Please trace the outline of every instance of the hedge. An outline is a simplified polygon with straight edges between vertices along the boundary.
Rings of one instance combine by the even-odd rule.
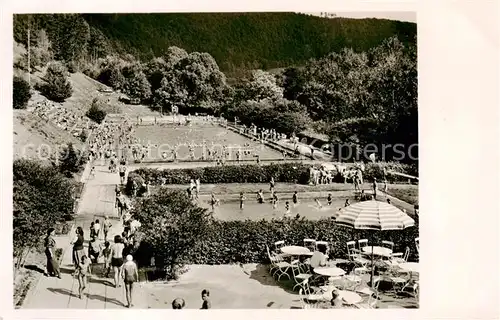
[[[152,168],[140,168],[132,172],[145,180],[149,180],[152,185],[160,185],[163,177],[166,184],[188,184],[192,178],[199,178],[201,183],[208,183],[212,184],[225,183],[257,183],[268,182],[272,175],[276,182],[307,184],[309,181],[309,169],[311,165],[300,163],[280,163],[261,166],[255,164],[247,165],[234,165],[211,167],[176,169],[165,169],[161,170]],[[364,180],[370,181],[375,177],[382,180],[384,167],[388,170],[405,173],[409,166],[394,162],[387,163],[367,164],[365,167]],[[407,179],[389,174],[388,179],[392,182],[396,182],[407,181]],[[344,182],[341,177],[337,176],[335,181],[340,182]]]
[[[183,262],[187,264],[205,264],[212,265],[238,263],[269,263],[266,252],[266,244],[271,248],[275,241],[284,240],[287,245],[302,245],[305,238],[311,238],[331,242],[331,257],[347,259],[347,252],[346,241],[368,238],[370,242],[378,244],[383,240],[393,241],[395,245],[394,252],[404,252],[406,247],[410,248],[410,261],[414,261],[418,258],[414,239],[419,236],[418,227],[418,220],[416,220],[416,226],[399,231],[356,230],[343,226],[336,225],[333,219],[324,219],[313,221],[302,218],[287,218],[282,220],[238,221],[222,221],[214,219],[204,234],[200,236],[199,241],[185,254]],[[142,266],[147,265],[155,249],[143,242],[140,247],[137,254],[143,258]]]

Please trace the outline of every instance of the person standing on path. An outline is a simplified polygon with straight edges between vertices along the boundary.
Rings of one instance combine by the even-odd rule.
[[[137,265],[133,262],[133,258],[130,254],[126,256],[126,262],[122,268],[122,277],[124,280],[125,288],[126,290],[127,308],[133,307],[132,301],[133,285],[134,282],[138,281],[138,272]]]
[[[107,240],[108,233],[112,225],[110,221],[109,220],[108,216],[105,216],[105,220],[103,222],[103,227],[104,241],[108,241]]]
[[[98,239],[99,239],[100,229],[101,227],[98,219],[97,218],[94,224],[94,236]]]
[[[113,268],[114,274],[114,276],[115,288],[119,287],[119,277],[122,265],[123,265],[123,252],[124,248],[125,248],[121,238],[120,235],[116,235],[114,239],[114,243],[111,248],[111,264]]]
[[[78,265],[77,272],[78,279],[79,285],[79,298],[82,299],[82,294],[88,282],[88,277],[91,273],[90,266],[90,260],[87,256],[83,255]]]
[[[73,245],[73,248],[72,255],[74,266],[75,264],[75,274],[80,263],[81,259],[84,255],[84,233],[83,228],[79,226],[76,230],[76,234],[73,240],[69,243]]]
[[[119,168],[119,171],[120,181],[123,186],[125,183],[125,179],[126,169],[127,171],[126,167],[123,162],[122,162]]]
[[[47,236],[45,239],[45,252],[47,259],[47,275],[50,276],[55,276],[60,279],[61,279],[60,273],[59,266],[55,258],[55,253],[54,251],[56,243],[53,237],[55,233],[55,229],[53,228],[49,228],[47,232]]]
[[[376,177],[375,179],[374,177],[372,186],[373,190],[373,199],[376,200],[377,194],[378,185],[377,182]]]

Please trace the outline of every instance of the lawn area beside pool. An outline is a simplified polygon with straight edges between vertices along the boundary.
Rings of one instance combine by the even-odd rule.
[[[236,160],[236,151],[241,148],[242,154],[242,160],[255,160],[255,154],[259,154],[261,160],[275,160],[282,159],[281,153],[260,143],[247,138],[217,125],[207,125],[201,126],[175,126],[171,125],[167,126],[139,126],[135,127],[135,137],[139,139],[139,143],[143,145],[152,145],[149,159],[161,159],[162,152],[166,152],[168,159],[170,159],[172,148],[177,148],[178,160],[186,160],[190,159],[189,145],[194,146],[194,155],[195,159],[200,159],[202,155],[207,153],[203,146],[206,142],[206,146],[215,150],[220,154],[224,145],[227,146],[230,153],[229,160]],[[243,156],[243,150],[247,150],[251,153]]]
[[[393,196],[399,199],[412,205],[418,204],[418,185],[390,185],[387,192],[388,194]]]

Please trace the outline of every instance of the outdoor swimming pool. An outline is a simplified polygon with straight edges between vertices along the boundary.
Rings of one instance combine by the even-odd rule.
[[[207,156],[207,148],[211,148],[220,154],[224,145],[228,147],[229,156],[228,160],[236,160],[236,151],[241,150],[242,157],[241,160],[255,160],[255,154],[259,154],[261,160],[275,160],[282,159],[281,153],[256,141],[251,140],[238,134],[217,125],[189,126],[176,126],[172,125],[166,126],[152,126],[141,126],[135,127],[135,137],[139,139],[142,145],[151,145],[149,159],[161,159],[162,152],[165,152],[170,160],[172,148],[176,148],[178,155],[178,160],[190,160],[190,155],[189,146],[192,145],[195,159],[199,159],[203,155]],[[249,154],[243,156],[243,150],[249,151]]]
[[[244,203],[244,208],[240,210],[240,204],[238,200],[234,199],[227,200],[221,199],[219,206],[215,206],[214,217],[221,220],[247,220],[245,219],[255,220],[279,218],[284,216],[286,212],[285,207],[285,202],[289,200],[290,206],[290,216],[294,218],[297,214],[310,220],[317,220],[323,218],[331,218],[338,210],[344,206],[346,198],[334,197],[331,205],[328,205],[326,199],[320,199],[323,208],[320,208],[314,199],[301,199],[295,207],[290,199],[285,199],[279,200],[275,210],[269,199],[263,204],[257,202],[255,195],[246,195],[246,200]],[[200,206],[207,208],[211,211],[210,200],[210,196],[200,196]],[[353,203],[353,199],[349,199]]]

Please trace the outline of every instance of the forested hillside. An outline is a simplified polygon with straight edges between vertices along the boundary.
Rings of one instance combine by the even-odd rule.
[[[215,58],[222,71],[265,69],[302,65],[312,58],[319,58],[333,51],[337,52],[346,47],[358,52],[366,51],[380,44],[385,39],[395,36],[404,43],[415,42],[416,36],[416,24],[396,21],[377,19],[351,19],[339,18],[329,19],[302,14],[287,13],[173,13],[171,14],[90,14],[80,15],[90,27],[90,37],[93,42],[89,44],[90,52],[100,57],[113,52],[130,53],[144,61],[156,56],[164,55],[168,47],[175,46],[182,48],[189,52],[195,51],[208,53]],[[47,31],[53,43],[55,31],[66,30],[61,27],[61,15],[38,15],[32,17],[32,24]],[[17,15],[14,20],[14,34],[15,40],[22,43],[26,42],[27,15]],[[72,23],[73,28],[79,25]]]

